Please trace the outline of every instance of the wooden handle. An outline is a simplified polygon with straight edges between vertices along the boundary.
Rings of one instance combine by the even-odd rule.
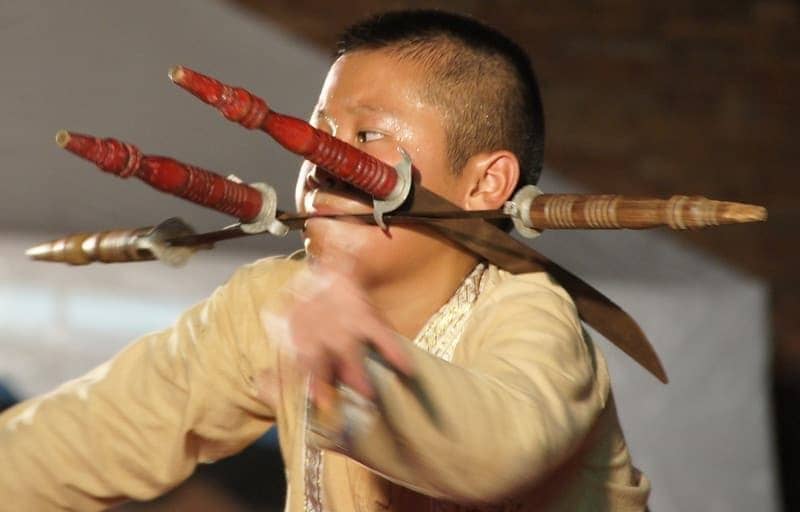
[[[386,199],[394,191],[398,181],[398,175],[395,168],[347,143],[313,127],[305,121],[273,112],[264,123],[265,129],[274,139],[287,149],[332,173],[342,180],[365,192],[376,199]]]
[[[242,88],[224,84],[214,79],[182,66],[175,66],[169,74],[171,80],[204,102],[215,107],[228,119],[250,129],[261,129],[290,151],[303,157],[363,191],[378,199],[386,199],[394,192],[398,182],[397,171],[391,166],[360,150],[313,127],[303,120],[271,111],[265,101]]]
[[[615,195],[542,194],[532,200],[530,211],[531,222],[533,229],[642,229],[663,226],[678,230],[706,228],[723,224],[763,221],[767,216],[766,209],[760,206],[713,200],[704,197],[676,195],[666,199],[627,197]]]
[[[237,183],[210,171],[182,163],[166,157],[145,156],[137,176],[152,186],[162,191],[188,200],[192,202],[238,218],[243,222],[250,222],[257,217],[261,209],[263,199],[261,193],[256,189],[245,184]]]
[[[263,201],[261,192],[253,187],[233,181],[213,172],[180,162],[170,158],[150,155],[143,155],[137,147],[112,138],[103,139],[61,130],[56,136],[56,140],[59,145],[75,154],[96,164],[100,169],[123,178],[135,176],[158,190],[186,199],[194,203],[234,216],[244,222],[249,222],[255,219],[260,213]]]
[[[137,147],[111,138],[101,139],[96,137],[60,130],[55,137],[56,143],[61,147],[80,157],[92,162],[103,171],[125,178],[135,175],[141,166],[142,154]]]
[[[141,247],[140,239],[151,231],[152,227],[143,227],[134,229],[114,230],[92,233],[77,233],[30,248],[26,251],[26,255],[35,260],[67,263],[71,265],[85,265],[93,262],[112,263],[138,261],[147,261],[156,259],[149,249]]]
[[[168,77],[175,83],[195,96],[202,101],[218,109],[226,118],[250,129],[260,128],[266,117],[270,114],[270,110],[265,101],[242,88],[224,84],[215,79],[182,66],[175,66],[169,70]]]

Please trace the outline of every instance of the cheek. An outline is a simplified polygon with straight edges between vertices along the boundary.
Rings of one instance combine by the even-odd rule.
[[[304,243],[307,252],[312,257],[330,262],[343,261],[350,261],[361,267],[366,262],[384,260],[391,254],[393,238],[388,235],[378,228],[354,221],[338,220],[322,218],[315,218],[307,221],[303,234],[305,239]]]
[[[419,170],[421,177],[421,183],[424,187],[459,205],[463,190],[463,183],[451,173],[449,162],[445,151],[440,145],[432,142],[428,144],[422,144],[410,153],[414,166]]]
[[[461,180],[454,176],[448,168],[444,168],[440,173],[422,173],[422,185],[426,188],[438,195],[446,199],[457,206],[464,208],[465,183]]]
[[[366,282],[379,281],[391,274],[404,272],[407,267],[415,267],[432,255],[441,242],[416,230],[397,226],[391,228],[388,234],[374,226],[337,220],[319,218],[308,220],[304,234],[306,252],[314,258],[330,262],[347,264],[349,269],[356,269]]]

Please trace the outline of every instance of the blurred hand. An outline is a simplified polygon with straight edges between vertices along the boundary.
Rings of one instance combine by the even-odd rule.
[[[310,392],[313,403],[322,409],[330,408],[334,399],[335,384],[340,381],[368,399],[374,398],[374,388],[365,369],[364,359],[370,348],[376,350],[391,367],[405,375],[411,375],[411,362],[401,340],[386,323],[353,277],[339,265],[334,266],[321,262],[316,262],[307,273],[296,280],[291,289],[296,298],[287,318],[288,338],[299,366],[310,373]]]

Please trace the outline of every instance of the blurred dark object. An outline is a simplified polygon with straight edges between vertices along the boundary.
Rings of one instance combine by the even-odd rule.
[[[0,380],[0,412],[16,404],[18,400],[15,394]]]
[[[800,510],[800,488],[797,484],[800,480],[800,409],[798,405],[800,398],[800,313],[800,294],[793,282],[788,282],[774,284],[771,293],[771,305],[774,348],[772,391],[777,450],[776,456],[780,471],[785,510],[789,511]]]
[[[277,428],[273,427],[252,445],[239,454],[211,465],[201,467],[197,473],[202,478],[210,479],[236,496],[252,510],[283,510],[285,499],[286,483],[283,463],[278,442]]]
[[[278,512],[284,509],[286,486],[284,468],[279,448],[277,430],[273,427],[258,440],[239,454],[212,464],[199,466],[191,478],[169,493],[155,500],[148,502],[126,504],[114,510],[127,512],[143,511],[154,512],[162,511],[213,512]]]

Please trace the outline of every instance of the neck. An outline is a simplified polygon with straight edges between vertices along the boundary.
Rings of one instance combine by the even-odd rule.
[[[409,339],[413,339],[431,316],[449,300],[478,261],[473,255],[459,251],[452,251],[420,268],[416,268],[411,276],[373,287],[367,290],[369,297],[395,331]]]

